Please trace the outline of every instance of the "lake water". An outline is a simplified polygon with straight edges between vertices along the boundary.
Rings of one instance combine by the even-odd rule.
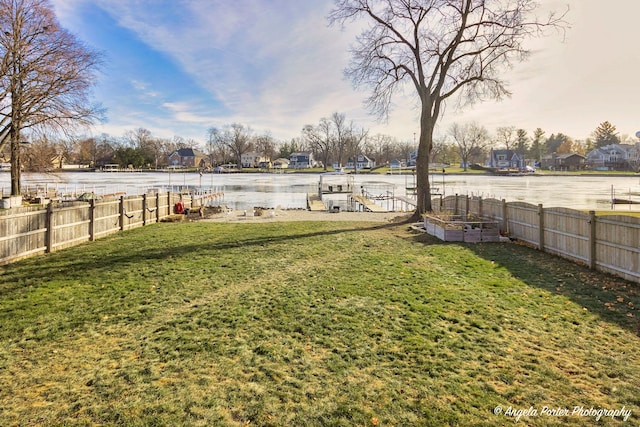
[[[100,195],[116,193],[141,194],[152,190],[177,191],[186,187],[225,193],[223,203],[235,209],[246,209],[258,206],[271,208],[276,207],[292,209],[306,207],[307,193],[317,193],[320,174],[270,174],[248,173],[226,174],[206,174],[174,172],[109,173],[93,172],[66,172],[44,174],[24,173],[22,177],[22,187],[56,188],[61,193],[93,192]],[[578,209],[606,210],[611,208],[610,203],[613,189],[616,197],[640,200],[640,176],[545,176],[539,175],[517,176],[465,175],[436,174],[431,175],[433,186],[446,196],[456,194],[520,201],[552,207],[568,207]],[[369,194],[382,196],[391,195],[405,196],[407,187],[414,187],[414,177],[406,175],[362,175],[353,176],[355,188],[364,188]],[[10,172],[0,172],[0,186],[7,195],[10,189]],[[640,209],[640,205],[616,205],[615,210]]]

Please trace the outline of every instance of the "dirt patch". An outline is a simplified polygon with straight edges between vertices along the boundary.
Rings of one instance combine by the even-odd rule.
[[[393,222],[406,222],[412,214],[411,212],[385,212],[381,213],[375,212],[345,212],[343,211],[334,213],[311,211],[299,209],[290,210],[282,209],[260,209],[256,211],[239,211],[215,208],[206,208],[202,217],[197,211],[189,214],[189,220],[198,220],[214,222],[261,222],[294,221],[345,221],[378,222],[384,223]]]

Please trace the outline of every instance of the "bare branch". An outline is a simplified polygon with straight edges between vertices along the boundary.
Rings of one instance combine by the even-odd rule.
[[[96,79],[96,72],[100,64],[100,55],[87,47],[59,25],[48,0],[0,0],[0,114],[10,119],[12,195],[20,195],[20,144],[23,130],[37,128],[68,132],[75,127],[88,125],[101,118],[104,111],[100,106],[89,101],[90,90]]]
[[[490,99],[498,99],[510,95],[504,73],[513,63],[527,59],[530,54],[525,44],[529,38],[543,36],[550,28],[563,32],[566,27],[565,14],[551,14],[543,21],[534,16],[538,6],[535,0],[336,0],[336,7],[327,18],[331,25],[344,25],[349,22],[363,20],[366,25],[351,51],[352,59],[345,72],[356,87],[368,87],[371,92],[366,102],[370,110],[381,118],[389,115],[393,96],[407,84],[413,85],[421,111],[417,178],[418,190],[418,211],[430,210],[428,166],[434,128],[445,102],[456,94],[463,104]]]

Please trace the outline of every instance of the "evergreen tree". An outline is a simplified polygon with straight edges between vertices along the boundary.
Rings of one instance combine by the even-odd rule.
[[[516,134],[516,149],[519,154],[525,155],[530,149],[529,144],[529,138],[525,129],[517,129]]]
[[[534,159],[539,162],[541,160],[543,151],[543,139],[545,132],[541,128],[537,128],[533,133],[533,137],[531,147],[531,154]]]
[[[546,149],[546,154],[550,154],[558,152],[559,147],[565,143],[571,140],[571,138],[561,133],[556,134],[552,134],[545,143]]]
[[[609,122],[605,121],[599,125],[593,133],[593,137],[596,147],[600,148],[612,144],[620,144],[620,139],[616,130],[616,127]]]

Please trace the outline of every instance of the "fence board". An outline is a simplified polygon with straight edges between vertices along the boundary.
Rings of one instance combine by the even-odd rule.
[[[143,212],[142,208],[143,198],[138,196],[134,196],[136,197],[123,198],[124,209],[123,214],[124,216],[123,221],[124,219],[123,229],[127,229],[136,228],[143,225]]]
[[[483,199],[482,203],[484,216],[488,216],[493,218],[502,220],[502,207],[504,202],[500,200],[496,199]]]
[[[185,194],[153,193],[145,196],[113,197],[91,202],[66,202],[60,206],[49,205],[53,208],[15,208],[0,213],[0,264],[5,264],[21,258],[73,246],[97,238],[115,233],[122,229],[130,229],[157,222],[163,218],[172,214],[175,203],[181,199],[188,207],[192,201],[192,197]]]
[[[595,216],[567,208],[544,208],[526,203],[477,198],[456,195],[438,199],[433,205],[435,211],[440,213],[469,214],[493,219],[501,224],[501,230],[516,238],[555,254],[640,283],[640,218],[625,216]],[[47,209],[37,208],[17,208],[0,213],[0,265],[22,258],[70,246],[113,233],[121,229],[129,229],[157,222],[173,213],[175,203],[181,199],[188,207],[193,202],[190,194],[153,193],[145,196],[134,196],[96,200],[91,204],[84,202],[76,202],[52,209],[49,215]],[[51,214],[49,229],[47,219]],[[542,221],[542,234],[539,228]]]
[[[619,275],[629,280],[640,282],[640,248],[638,247],[640,240],[640,218],[628,216],[606,216],[598,217],[596,224],[596,265],[602,270],[614,274]]]
[[[544,210],[544,234],[545,250],[572,260],[580,262],[588,263],[590,254],[590,218],[588,214],[575,210],[564,208],[552,208]]]
[[[2,264],[28,256],[36,254],[44,253],[46,249],[46,210],[40,209],[38,210],[21,210],[21,213],[13,214],[7,214],[0,216],[0,263]]]
[[[640,218],[628,216],[596,216],[592,213],[588,213],[566,208],[545,208],[521,202],[512,202],[508,203],[494,199],[487,199],[480,202],[470,201],[468,205],[470,213],[493,219],[502,223],[501,231],[508,232],[510,236],[528,243],[543,250],[579,263],[584,263],[595,269],[617,275],[640,284]],[[444,199],[442,210],[457,214],[464,213],[459,201],[454,195]]]
[[[85,203],[78,205],[53,210],[51,222],[51,232],[53,233],[51,251],[72,246],[89,240],[89,225],[90,221],[89,212],[89,203]]]
[[[519,202],[507,203],[507,219],[508,225],[507,230],[509,235],[519,239],[535,246],[539,246],[540,242],[539,235],[540,235],[539,222],[539,207],[528,203]]]

